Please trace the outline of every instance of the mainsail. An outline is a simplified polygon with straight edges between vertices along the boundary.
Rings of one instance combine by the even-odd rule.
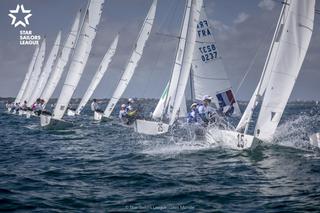
[[[74,47],[75,43],[77,37],[80,20],[81,12],[78,12],[78,13],[73,24],[70,32],[57,59],[55,63],[54,68],[46,85],[41,95],[41,98],[47,103],[51,97],[54,91],[57,86],[60,79],[64,70],[64,68],[68,62],[69,58],[71,52]]]
[[[116,48],[118,43],[119,35],[116,36],[116,37],[109,48],[100,64],[98,69],[93,78],[78,107],[77,106],[76,114],[80,114],[82,110],[86,104],[89,100],[96,88],[100,82],[105,73],[108,68],[110,62],[116,51]]]
[[[33,91],[32,95],[29,100],[29,102],[34,103],[38,97],[39,98],[45,86],[49,76],[53,68],[54,63],[56,59],[60,46],[61,35],[61,31],[59,31],[51,51],[48,58],[46,62],[43,70],[41,74],[34,90]]]
[[[172,71],[171,78],[167,84],[161,97],[152,115],[153,119],[159,119],[166,115],[166,117],[169,117],[171,111],[173,106],[173,102],[175,97],[175,94],[179,78],[182,64],[182,60],[184,55],[184,50],[186,43],[186,39],[190,13],[191,4],[192,0],[188,0],[185,8],[183,20],[179,37],[178,45],[177,47],[175,60]]]
[[[22,97],[24,93],[31,76],[32,72],[33,71],[36,59],[39,52],[39,46],[37,46],[33,54],[33,56],[28,68],[28,70],[26,74],[23,82],[14,102],[17,103],[19,103],[25,100],[22,100]]]
[[[208,20],[206,15],[204,5],[201,10],[199,21],[197,25],[197,35],[194,53],[193,52],[192,69],[190,77],[192,88],[192,92],[195,100],[202,100],[203,96],[209,95],[213,98],[213,102],[217,108],[223,107],[226,111],[232,104],[234,108],[234,115],[240,116],[241,113],[237,102],[233,93],[230,81],[225,70],[223,62],[220,51],[218,49],[213,35],[213,31]]]
[[[181,104],[183,100],[185,91],[188,81],[192,62],[193,54],[195,46],[196,38],[196,32],[197,34],[196,28],[199,21],[201,8],[202,8],[203,0],[193,0],[192,3],[189,21],[188,25],[189,25],[187,32],[186,43],[185,48],[185,52],[183,57],[181,70],[179,80],[177,86],[174,102],[172,112],[170,119],[169,125],[172,125],[175,121],[179,111]]]
[[[150,8],[146,18],[144,21],[143,25],[140,32],[136,43],[132,54],[121,78],[116,89],[113,94],[111,99],[108,104],[104,112],[104,117],[110,117],[111,114],[118,101],[121,97],[128,85],[142,56],[145,44],[149,37],[152,27],[154,20],[156,9],[157,0],[154,0]]]
[[[54,109],[53,116],[54,119],[61,119],[67,109],[68,105],[75,90],[78,84],[87,61],[92,47],[92,43],[95,37],[96,33],[96,28],[100,20],[103,6],[104,0],[91,0],[88,8],[85,12],[85,17],[83,25],[81,29],[79,39],[76,45],[74,53],[69,69],[68,73],[61,92],[56,105]]]
[[[30,101],[29,100],[36,85],[39,78],[39,77],[43,63],[45,54],[45,50],[46,42],[45,38],[44,38],[41,44],[39,52],[36,59],[34,67],[25,91],[22,97],[21,101],[27,101],[27,106],[31,107],[30,106],[34,103],[30,103]]]
[[[267,141],[271,140],[280,120],[296,80],[303,62],[310,42],[313,30],[315,9],[315,0],[302,1],[300,0],[290,0],[285,3],[285,11],[281,21],[282,29],[278,33],[279,46],[277,50],[277,57],[275,58],[273,63],[270,63],[271,68],[270,79],[265,92],[260,112],[258,118],[255,130],[255,136],[263,140]]]
[[[283,3],[283,7],[279,18],[277,26],[263,71],[261,78],[256,89],[237,127],[237,131],[243,131],[245,128],[245,134],[248,130],[253,112],[258,104],[262,102],[255,129],[254,135],[260,139],[266,141],[270,141],[280,121],[281,117],[289,98],[305,57],[312,35],[315,7],[315,0],[306,1],[289,0]]]

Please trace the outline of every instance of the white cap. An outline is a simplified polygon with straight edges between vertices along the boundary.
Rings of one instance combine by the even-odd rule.
[[[122,103],[121,108],[125,108],[126,106],[127,105],[123,104]]]
[[[133,98],[129,98],[128,101],[128,102],[133,103],[134,101],[134,99]]]
[[[212,97],[208,95],[204,95],[202,99],[203,101],[206,100],[210,100],[210,102],[213,98]]]
[[[192,103],[190,107],[191,108],[198,105],[197,103]]]

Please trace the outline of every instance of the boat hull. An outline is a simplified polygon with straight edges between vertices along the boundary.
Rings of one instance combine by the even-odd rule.
[[[209,142],[216,143],[221,146],[236,150],[246,150],[255,148],[261,141],[255,137],[254,136],[241,133],[234,131],[226,130],[212,129],[208,129],[207,133],[206,134],[206,140]]]
[[[61,130],[68,128],[73,126],[73,123],[65,121],[61,119],[55,119],[53,118],[49,115],[40,115],[40,126],[46,128],[46,129]]]
[[[166,133],[169,129],[169,125],[162,122],[153,121],[141,120],[137,119],[134,123],[134,131],[141,134],[152,135],[158,135]]]
[[[96,121],[101,121],[103,116],[103,113],[95,111],[94,112],[93,120]]]
[[[67,114],[66,112],[67,116],[75,116],[76,114],[77,113],[73,110],[69,109],[67,109]]]

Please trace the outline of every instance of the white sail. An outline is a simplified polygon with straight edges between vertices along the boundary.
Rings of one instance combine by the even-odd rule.
[[[145,44],[149,37],[152,27],[154,20],[156,9],[157,0],[154,0],[150,8],[147,16],[144,22],[138,37],[138,39],[135,45],[135,47],[123,74],[120,80],[116,89],[113,94],[111,99],[108,104],[107,107],[104,112],[104,117],[110,117],[111,114],[118,101],[121,97],[128,85],[141,58],[143,53],[143,51]]]
[[[170,83],[171,82],[168,82],[159,100],[155,109],[152,114],[152,118],[155,119],[160,119],[162,115],[164,112],[164,110],[166,106],[165,107],[166,103],[166,100],[168,95],[168,91]]]
[[[105,73],[108,68],[110,62],[116,51],[116,49],[118,42],[119,35],[117,35],[104,57],[100,64],[98,69],[93,78],[78,107],[77,106],[76,114],[80,114],[82,110],[86,104],[89,100],[96,88],[100,82]]]
[[[24,101],[26,100],[27,102],[27,106],[31,107],[30,106],[34,103],[30,103],[30,101],[29,100],[36,85],[39,78],[45,55],[46,40],[44,38],[41,44],[39,52],[36,59],[33,71],[31,75],[25,91],[21,100]]]
[[[60,46],[61,35],[61,31],[59,31],[51,51],[41,74],[34,90],[29,100],[29,102],[34,103],[38,97],[39,99],[40,97],[40,96],[45,86],[47,81],[50,74],[53,69],[53,66],[57,56]]]
[[[166,117],[169,117],[173,107],[173,103],[179,79],[182,63],[183,58],[184,54],[184,50],[186,42],[186,38],[190,13],[191,4],[192,0],[188,0],[185,7],[184,16],[180,33],[178,45],[176,53],[175,61],[173,67],[171,78],[168,83],[153,113],[153,117],[154,119],[158,119],[163,117],[163,115],[166,115]]]
[[[269,65],[272,66],[271,70],[270,79],[265,92],[260,112],[258,118],[255,130],[255,136],[263,140],[267,141],[271,140],[280,120],[296,80],[305,57],[311,38],[313,30],[315,7],[315,0],[302,1],[300,0],[290,0],[285,3],[285,12],[282,21],[283,26],[278,36],[279,44],[277,51],[277,56],[274,61],[274,62]]]
[[[96,28],[98,24],[101,17],[102,9],[104,0],[91,0],[88,9],[85,14],[84,22],[80,32],[79,40],[77,42],[67,76],[53,113],[53,119],[61,119],[63,116],[67,108],[73,94],[78,84],[87,61],[92,47],[92,43],[95,37],[96,33]]]
[[[28,68],[28,70],[26,74],[23,82],[14,102],[17,103],[19,103],[25,100],[21,100],[24,93],[31,76],[35,63],[37,56],[39,52],[39,46],[37,46],[33,54],[33,56]]]
[[[78,12],[78,13],[73,24],[70,32],[63,46],[63,48],[59,54],[59,56],[56,61],[52,72],[41,95],[41,98],[47,103],[51,97],[53,93],[59,82],[65,67],[68,62],[69,58],[71,52],[74,47],[79,27],[81,12]]]
[[[284,11],[285,5],[284,5],[281,10],[277,25],[271,43],[271,45],[269,49],[266,61],[263,68],[262,74],[259,81],[257,86],[247,106],[245,111],[242,116],[241,119],[236,128],[237,131],[242,132],[247,132],[253,112],[257,106],[261,99],[265,91],[269,81],[272,66],[268,64],[273,63],[274,63],[276,56],[277,58],[277,53],[279,45],[279,40],[276,40],[278,33],[281,28],[281,22],[282,18],[280,17],[284,16]]]
[[[191,66],[195,44],[197,31],[196,30],[197,25],[199,21],[201,8],[202,8],[203,0],[193,0],[192,2],[189,20],[186,41],[185,52],[183,57],[181,70],[176,92],[173,107],[172,113],[170,119],[169,125],[172,125],[175,121],[183,99],[186,87],[188,82]]]
[[[192,86],[194,98],[196,100],[202,100],[203,96],[209,95],[213,98],[213,102],[217,108],[222,107],[226,110],[230,105],[234,105],[234,115],[240,116],[241,114],[238,104],[232,90],[231,84],[227,75],[223,62],[220,51],[219,51],[215,40],[213,35],[213,31],[207,18],[204,7],[202,7],[199,21],[197,25],[197,31],[195,49],[193,54],[192,67],[190,78]]]

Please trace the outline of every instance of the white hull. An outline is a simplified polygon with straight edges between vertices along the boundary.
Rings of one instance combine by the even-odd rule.
[[[55,119],[48,115],[40,115],[40,126],[43,127],[50,129],[54,129],[56,130],[68,128],[73,126],[73,123],[58,119]]]
[[[235,131],[226,130],[212,129],[208,129],[207,133],[206,134],[206,140],[209,142],[215,143],[221,146],[236,150],[244,150],[251,149],[255,147],[255,143],[253,142],[259,142],[259,139],[255,138],[254,136],[250,135],[243,134]]]
[[[67,116],[75,116],[76,113],[74,113],[76,112],[70,109],[68,109],[67,112]]]
[[[320,133],[316,133],[314,134],[309,137],[311,145],[315,146],[316,147],[320,148]]]
[[[95,111],[94,110],[94,115],[93,120],[97,121],[101,121],[102,119],[103,113],[102,113]]]
[[[170,125],[160,122],[154,121],[140,120],[136,120],[134,123],[134,131],[141,134],[152,135],[156,135],[163,134],[167,132],[168,132],[169,126]]]
[[[25,117],[29,119],[31,116],[32,115],[34,115],[33,111],[27,110],[25,114],[27,116]]]

